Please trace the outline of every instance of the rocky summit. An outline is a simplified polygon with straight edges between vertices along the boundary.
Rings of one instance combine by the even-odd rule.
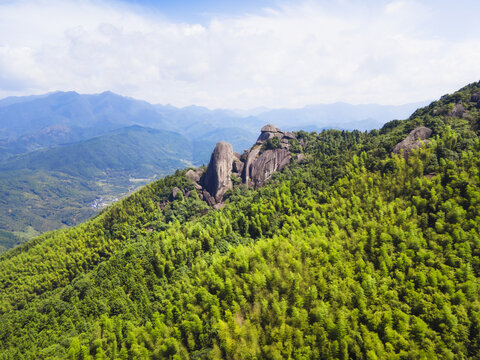
[[[291,162],[292,156],[290,149],[291,144],[290,141],[296,139],[296,135],[291,132],[284,132],[275,127],[274,125],[268,124],[261,129],[261,133],[256,143],[252,148],[247,150],[241,155],[233,152],[232,144],[222,141],[217,144],[213,152],[206,172],[201,176],[203,170],[189,170],[186,175],[190,180],[194,181],[200,197],[212,206],[221,204],[226,191],[232,187],[232,177],[237,179],[247,186],[252,186],[256,188],[262,187],[271,177],[276,171],[280,171]]]

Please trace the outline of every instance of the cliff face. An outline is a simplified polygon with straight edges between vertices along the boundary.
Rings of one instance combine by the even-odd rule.
[[[245,151],[242,156],[233,152],[232,145],[225,142],[219,142],[213,151],[209,165],[205,174],[200,178],[200,172],[191,170],[186,174],[190,179],[196,183],[196,187],[199,191],[202,198],[211,205],[220,204],[226,191],[232,187],[232,175],[248,186],[252,186],[256,188],[263,186],[270,178],[274,172],[282,170],[292,159],[289,140],[297,138],[295,134],[290,132],[284,132],[269,124],[263,127],[255,145],[250,149]]]
[[[214,198],[216,203],[221,202],[222,197],[228,189],[232,188],[231,173],[232,175],[233,162],[235,159],[232,145],[221,140],[216,146],[211,156],[210,162],[203,180],[204,189]]]
[[[288,149],[280,148],[281,149],[266,150],[258,156],[258,151],[253,150],[251,153],[250,162],[245,166],[242,178],[243,182],[249,186],[252,186],[256,188],[263,186],[273,173],[281,170],[290,163],[291,157],[290,153]]]
[[[242,181],[249,186],[253,186],[256,188],[263,186],[275,171],[281,171],[284,167],[290,163],[291,159],[289,139],[295,139],[294,133],[284,132],[269,124],[265,126],[261,129],[261,133],[254,148],[245,152],[246,161],[242,173]]]

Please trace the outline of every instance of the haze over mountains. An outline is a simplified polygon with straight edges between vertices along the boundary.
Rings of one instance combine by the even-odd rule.
[[[188,134],[192,140],[200,139],[204,134],[209,133],[216,128],[229,129],[234,131],[238,140],[233,146],[248,146],[249,142],[244,143],[241,134],[250,139],[254,136],[244,128],[254,125],[247,122],[239,124],[236,117],[230,120],[226,113],[210,112],[206,109],[193,107],[182,109],[178,109],[168,106],[155,106],[145,102],[119,96],[109,92],[96,95],[80,95],[74,92],[58,92],[46,96],[8,99],[4,99],[0,104],[0,135],[3,157],[33,150],[47,146],[61,145],[78,141],[105,134],[113,130],[132,125],[137,125]]]
[[[204,107],[194,106],[179,108],[169,105],[153,105],[143,101],[117,95],[111,92],[106,92],[94,95],[81,95],[75,92],[56,92],[50,94],[22,97],[10,97],[0,101],[0,140],[3,147],[2,155],[5,156],[5,151],[12,153],[19,153],[42,147],[69,143],[104,134],[112,130],[127,126],[137,125],[178,132],[194,140],[201,140],[215,137],[216,142],[219,138],[212,132],[217,131],[224,137],[231,137],[234,148],[238,151],[248,148],[262,124],[273,120],[280,126],[290,130],[308,127],[319,129],[332,128],[369,130],[390,120],[408,117],[416,108],[425,103],[416,103],[397,106],[367,105],[353,105],[342,103],[309,106],[299,109],[265,109],[248,111],[228,110],[210,110]]]
[[[318,130],[328,128],[368,130],[377,127],[390,120],[406,118],[420,104],[410,104],[401,106],[353,105],[342,103],[309,106],[299,109],[258,109],[247,111],[217,109],[213,110],[198,106],[179,108],[169,105],[156,105],[108,92],[92,95],[82,95],[75,92],[57,92],[41,95],[0,99],[0,246],[8,248],[41,232],[72,225],[85,220],[106,205],[157,178],[189,166],[197,166],[207,163],[215,144],[222,139],[231,143],[235,151],[241,152],[255,142],[259,130],[265,123],[273,123],[286,130]]]

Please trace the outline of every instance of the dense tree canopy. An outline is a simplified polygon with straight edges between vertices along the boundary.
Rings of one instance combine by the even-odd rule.
[[[0,359],[27,358],[114,359],[203,359],[212,358],[245,359],[325,358],[338,359],[444,359],[477,358],[480,353],[480,139],[478,135],[479,107],[470,97],[480,89],[477,82],[414,113],[408,120],[388,122],[382,129],[369,132],[328,130],[320,133],[297,133],[305,146],[294,144],[295,153],[303,152],[306,158],[289,166],[258,191],[239,185],[227,193],[227,204],[222,210],[208,210],[182,171],[151,184],[108,209],[91,221],[70,229],[48,233],[0,256]],[[390,154],[393,146],[420,124],[433,129],[432,141],[407,156]],[[171,197],[173,187],[188,190],[190,196]],[[465,113],[452,111],[461,103]]]

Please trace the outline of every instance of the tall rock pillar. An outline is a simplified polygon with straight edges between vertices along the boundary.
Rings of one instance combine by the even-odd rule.
[[[216,146],[213,152],[205,175],[202,182],[204,187],[215,200],[217,202],[221,202],[223,196],[228,189],[232,188],[232,183],[231,178],[233,163],[236,158],[235,158],[232,145],[226,142],[222,141],[216,144]]]

